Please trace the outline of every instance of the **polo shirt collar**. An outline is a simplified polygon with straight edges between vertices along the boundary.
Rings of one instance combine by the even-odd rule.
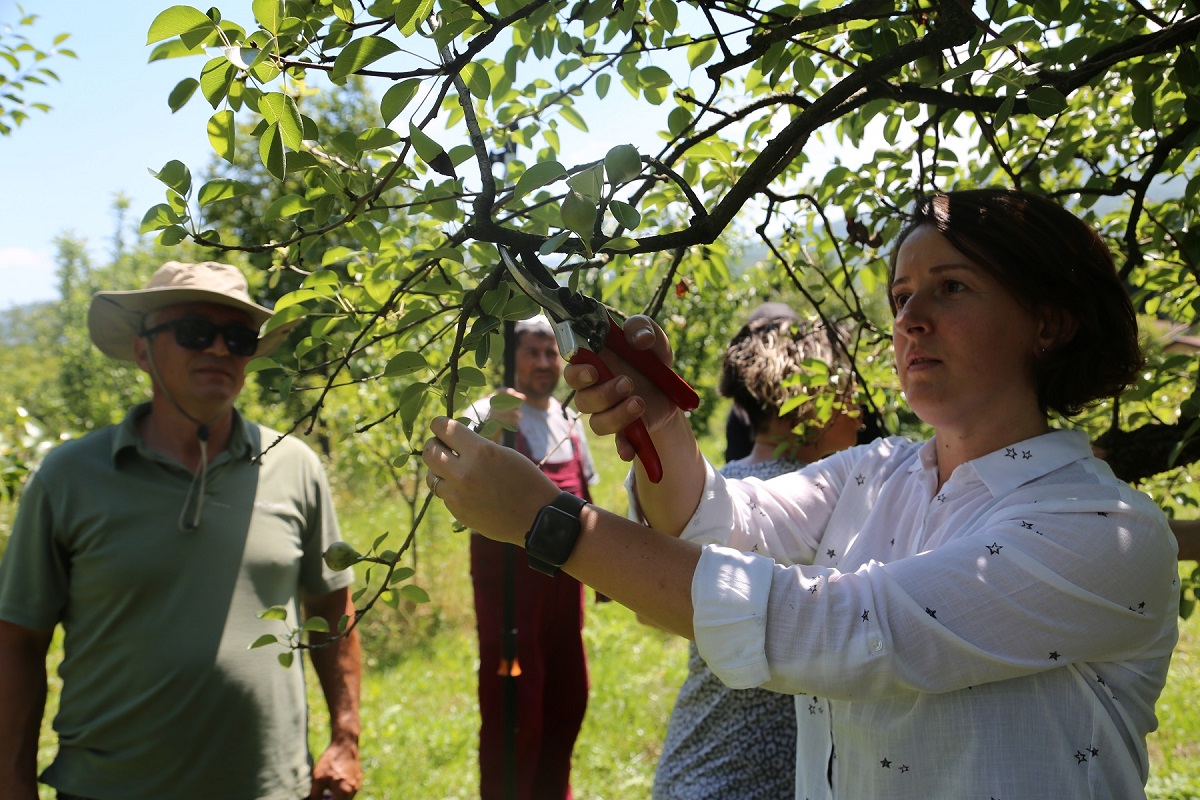
[[[128,450],[137,452],[146,447],[138,431],[138,422],[151,411],[151,403],[145,402],[131,408],[116,429],[112,449],[111,457],[115,465],[122,453]],[[251,441],[252,434],[251,425],[235,408],[231,438],[224,452],[231,459],[241,458],[248,460],[254,456]]]
[[[980,480],[995,497],[1006,494],[1020,486],[1044,476],[1071,463],[1091,457],[1090,441],[1084,432],[1077,430],[1057,430],[1015,443],[960,465],[951,476],[950,481],[962,484]],[[937,471],[936,435],[924,443],[919,449],[917,462],[910,467],[911,471],[922,470]]]

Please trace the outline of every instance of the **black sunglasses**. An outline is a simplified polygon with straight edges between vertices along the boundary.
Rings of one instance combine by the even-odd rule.
[[[167,329],[173,330],[176,344],[183,348],[193,350],[205,350],[211,346],[219,333],[223,337],[228,350],[232,355],[244,357],[253,355],[257,349],[259,340],[257,331],[238,323],[232,323],[221,326],[208,319],[195,317],[187,317],[168,321],[149,329],[142,331],[141,335],[148,338]]]

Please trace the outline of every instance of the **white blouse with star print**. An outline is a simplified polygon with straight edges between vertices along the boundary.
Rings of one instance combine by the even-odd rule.
[[[799,695],[798,800],[1026,800],[1040,798],[1132,800],[1143,797],[1149,766],[1144,737],[1157,726],[1154,709],[1177,637],[1178,589],[1175,542],[1161,512],[1148,497],[1114,478],[1081,432],[1056,430],[961,465],[938,491],[935,445],[891,438],[839,453],[796,473],[769,480],[725,481],[710,466],[703,499],[683,536],[706,546],[692,581],[696,643],[710,668],[733,688],[760,686]],[[833,785],[826,778],[831,757]]]

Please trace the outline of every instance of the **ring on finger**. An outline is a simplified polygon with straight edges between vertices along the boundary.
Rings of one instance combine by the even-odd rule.
[[[429,486],[431,494],[437,497],[437,489],[443,478],[435,474],[431,478]]]

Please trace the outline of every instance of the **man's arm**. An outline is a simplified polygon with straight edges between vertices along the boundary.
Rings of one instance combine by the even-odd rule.
[[[327,789],[334,800],[351,799],[361,786],[362,776],[358,747],[360,724],[361,649],[358,634],[356,629],[324,646],[311,649],[309,653],[328,707],[331,731],[330,744],[314,766],[311,799],[320,800]],[[303,600],[307,617],[321,616],[328,622],[330,630],[336,633],[342,616],[347,615],[353,620],[355,612],[349,587]],[[318,645],[333,638],[334,634],[311,633],[310,643]]]
[[[5,796],[18,800],[37,800],[37,758],[39,737],[47,690],[45,661],[52,634],[0,621],[0,732],[0,786],[7,788]]]

